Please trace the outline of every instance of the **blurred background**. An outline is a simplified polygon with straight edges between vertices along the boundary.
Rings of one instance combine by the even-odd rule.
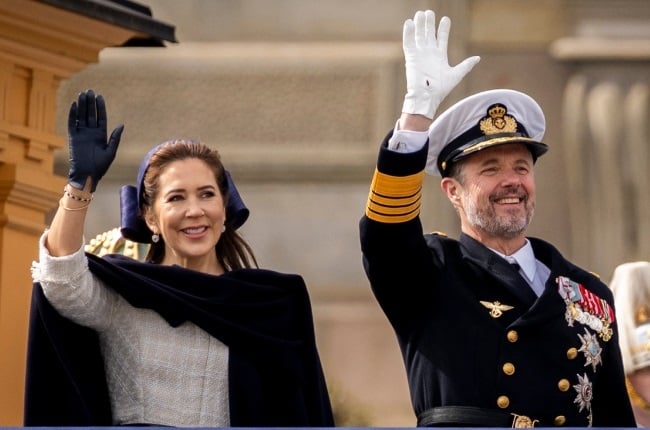
[[[608,281],[615,266],[624,261],[650,258],[649,140],[650,4],[647,0],[327,0],[137,0],[150,9],[154,18],[175,27],[176,42],[164,41],[164,47],[105,47],[96,60],[62,80],[56,90],[55,134],[65,137],[68,108],[79,92],[91,87],[108,101],[109,128],[126,124],[116,161],[98,189],[87,224],[86,239],[119,226],[119,186],[135,181],[138,164],[150,147],[178,136],[199,139],[218,149],[252,215],[240,231],[254,249],[261,267],[299,273],[306,279],[312,300],[318,345],[340,426],[415,426],[402,360],[394,334],[373,298],[362,268],[358,232],[380,141],[399,116],[405,85],[401,39],[403,22],[418,10],[433,9],[439,18],[446,14],[452,19],[449,60],[453,66],[470,55],[480,55],[482,60],[448,98],[442,108],[474,92],[501,87],[524,91],[537,100],[546,114],[549,151],[537,164],[537,211],[529,233],[554,243],[566,257]],[[426,231],[440,230],[456,238],[459,232],[457,217],[440,191],[437,177],[426,179],[422,215]],[[54,174],[67,177],[67,153],[64,146],[54,152]]]

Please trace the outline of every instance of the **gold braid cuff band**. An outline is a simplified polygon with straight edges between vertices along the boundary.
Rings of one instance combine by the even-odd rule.
[[[424,170],[412,175],[400,177],[382,173],[375,169],[370,191],[367,202],[366,209],[366,216],[372,220],[384,223],[400,223],[408,221],[418,216],[420,212],[420,208]]]
[[[93,194],[87,194],[87,197],[79,195],[76,194],[70,191],[71,186],[68,183],[64,188],[64,195],[69,198],[76,201],[83,202],[91,202],[93,198]]]

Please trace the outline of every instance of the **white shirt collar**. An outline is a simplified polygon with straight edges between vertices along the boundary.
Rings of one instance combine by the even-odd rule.
[[[528,281],[532,283],[535,277],[537,267],[535,255],[531,245],[528,239],[525,239],[525,245],[513,254],[507,256],[491,248],[489,248],[510,263],[516,262],[520,267],[521,270],[526,277]]]

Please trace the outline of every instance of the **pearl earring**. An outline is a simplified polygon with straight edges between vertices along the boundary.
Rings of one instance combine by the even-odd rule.
[[[153,243],[158,243],[160,239],[160,238],[159,234],[154,234],[156,233],[152,234],[151,239]]]
[[[221,229],[221,233],[224,233],[226,231],[226,227],[225,224],[223,224]]]

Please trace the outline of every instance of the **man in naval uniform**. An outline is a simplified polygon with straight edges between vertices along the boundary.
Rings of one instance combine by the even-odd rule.
[[[546,126],[543,112],[533,99],[518,91],[497,89],[476,94],[458,102],[433,121],[438,105],[480,59],[472,56],[454,67],[448,65],[447,48],[450,20],[442,17],[436,34],[434,12],[420,12],[404,23],[403,41],[407,86],[401,118],[381,145],[365,213],[359,224],[364,267],[376,298],[395,330],[406,367],[412,403],[419,426],[516,427],[586,426],[607,427],[635,427],[635,423],[626,391],[611,291],[597,277],[567,261],[551,244],[525,235],[535,207],[534,162],[549,149],[541,140]],[[419,216],[424,172],[441,176],[441,188],[459,215],[462,233],[459,241],[437,234],[424,234]]]

